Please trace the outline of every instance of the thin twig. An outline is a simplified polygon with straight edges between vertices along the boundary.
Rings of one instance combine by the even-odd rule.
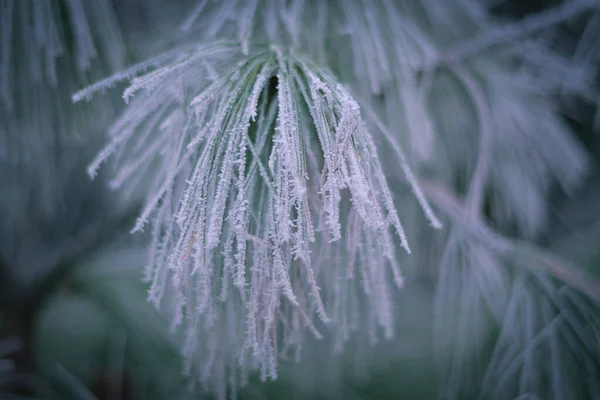
[[[590,275],[563,259],[538,246],[518,239],[508,238],[494,231],[480,218],[473,218],[465,210],[464,202],[443,185],[426,179],[421,178],[418,183],[428,198],[481,241],[485,242],[490,248],[502,255],[512,257],[517,255],[529,260],[528,266],[557,278],[580,291],[600,303],[600,283],[597,278]]]
[[[499,27],[488,30],[471,39],[457,45],[442,54],[429,65],[426,69],[432,68],[438,65],[460,61],[478,54],[492,47],[503,45],[516,41],[549,27],[556,25],[576,16],[587,10],[600,7],[600,1],[596,0],[576,0],[567,2],[555,7],[525,18],[518,22],[512,23],[506,23]]]
[[[483,90],[468,73],[461,64],[453,63],[447,67],[452,71],[462,80],[471,96],[472,101],[478,117],[480,136],[479,148],[477,161],[466,197],[466,204],[467,212],[473,217],[479,217],[483,206],[483,200],[485,192],[485,187],[490,167],[492,147],[492,131],[490,111]]]

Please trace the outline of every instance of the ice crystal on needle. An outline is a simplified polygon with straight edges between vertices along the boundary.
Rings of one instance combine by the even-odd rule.
[[[148,199],[134,231],[143,229],[148,221],[152,226],[152,244],[147,272],[151,298],[158,306],[167,289],[173,293],[174,327],[182,325],[188,339],[183,349],[190,367],[206,385],[209,377],[228,376],[239,366],[259,369],[263,379],[275,377],[279,345],[282,353],[295,348],[299,353],[304,329],[320,338],[317,325],[331,321],[341,345],[361,324],[352,304],[361,300],[372,310],[366,318],[372,332],[382,331],[387,338],[393,334],[391,286],[402,286],[394,235],[408,252],[408,245],[370,135],[361,117],[359,105],[333,77],[299,58],[275,48],[252,49],[243,57],[238,45],[223,43],[191,47],[160,61],[164,66],[134,79],[124,95],[127,100],[136,93],[127,110],[110,132],[110,141],[90,167],[91,174],[110,156],[116,154],[118,169],[112,185],[129,187],[147,173],[152,181]]]

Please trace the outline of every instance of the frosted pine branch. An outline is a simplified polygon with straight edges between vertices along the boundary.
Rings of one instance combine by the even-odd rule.
[[[188,339],[183,349],[189,373],[196,373],[206,386],[230,369],[258,369],[263,379],[277,377],[278,348],[300,350],[305,330],[319,339],[321,327],[329,326],[340,346],[364,323],[372,333],[381,330],[387,338],[394,334],[390,291],[403,285],[397,254],[397,243],[409,250],[373,141],[362,118],[359,105],[334,77],[297,57],[276,48],[249,48],[246,56],[236,44],[219,43],[186,48],[163,59],[165,65],[134,79],[124,95],[131,103],[109,133],[109,142],[89,167],[92,175],[104,160],[115,155],[118,167],[113,187],[143,186],[148,198],[133,231],[152,225],[152,243],[146,277],[150,284],[149,299],[159,306],[168,292],[174,318],[173,327],[182,327]],[[362,321],[344,305],[348,301],[364,303],[370,314]],[[428,207],[427,214],[436,221]]]
[[[472,337],[480,338],[487,307],[498,324],[508,315],[503,330],[511,334],[510,320],[526,325],[507,309],[512,287],[521,298],[527,293],[503,264],[518,257],[537,283],[548,273],[597,298],[598,286],[571,270],[554,266],[552,261],[488,229],[481,214],[485,202],[496,204],[491,215],[499,231],[513,226],[526,237],[538,234],[545,223],[547,188],[556,181],[567,193],[575,189],[588,167],[587,159],[544,96],[564,89],[593,98],[593,90],[585,89],[593,67],[583,68],[567,82],[564,78],[572,65],[538,40],[507,44],[565,21],[564,8],[500,28],[483,8],[467,9],[472,2],[407,2],[352,0],[342,2],[255,0],[198,1],[180,29],[191,36],[223,41],[182,47],[142,63],[75,94],[78,101],[128,78],[132,83],[123,95],[129,107],[109,132],[109,142],[88,168],[91,176],[111,157],[117,166],[111,187],[143,191],[146,202],[133,232],[151,227],[151,246],[146,274],[152,303],[165,305],[173,316],[173,327],[184,331],[186,372],[222,394],[227,381],[232,388],[245,381],[248,371],[258,371],[262,379],[276,378],[278,357],[293,354],[297,360],[307,339],[332,335],[335,351],[341,351],[353,332],[364,328],[372,342],[394,335],[393,289],[404,284],[397,257],[398,245],[410,251],[381,164],[361,112],[379,129],[431,226],[442,227],[408,163],[441,176],[440,181],[470,180],[464,209],[444,200],[440,206],[452,208],[461,220],[446,248],[436,297],[441,351],[450,347],[454,357],[444,370],[448,395],[458,397],[466,368],[463,359]],[[294,54],[304,54],[340,74],[334,78]],[[564,6],[574,16],[594,2],[573,1]],[[498,356],[488,371],[502,371],[512,358]],[[534,341],[531,335],[511,349],[511,357]],[[511,363],[507,376],[515,377],[520,361]],[[414,151],[405,155],[402,145],[407,138]],[[337,80],[352,82],[352,96]]]

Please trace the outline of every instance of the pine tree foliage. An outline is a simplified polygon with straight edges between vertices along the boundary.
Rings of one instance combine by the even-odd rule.
[[[68,96],[80,86],[123,67],[125,51],[111,1],[105,0],[90,2],[78,0],[40,0],[1,0],[0,5],[0,182],[3,194],[3,206],[10,210],[3,219],[6,223],[4,228],[25,218],[24,206],[33,203],[39,214],[50,214],[62,195],[56,183],[64,178],[58,173],[64,160],[71,156],[61,155],[64,143],[81,142],[88,131],[102,129],[114,116],[113,103],[106,98],[84,105],[73,105]],[[33,190],[24,190],[23,182],[32,182]]]
[[[40,213],[54,212],[49,205],[54,205],[62,195],[55,182],[63,180],[58,171],[63,160],[71,157],[60,153],[67,142],[67,146],[82,142],[89,143],[86,133],[103,129],[115,114],[112,100],[100,98],[86,105],[74,105],[68,98],[79,87],[123,67],[125,50],[111,0],[103,0],[90,2],[78,0],[1,0],[0,5],[0,183],[3,193],[3,200],[12,207],[3,220],[20,220],[24,204],[35,203]],[[33,195],[21,185],[25,182],[32,182]]]
[[[447,398],[481,397],[495,399],[529,396],[560,399],[570,395],[578,398],[598,396],[597,382],[594,377],[599,373],[597,342],[600,337],[593,317],[598,311],[597,301],[566,285],[559,284],[547,276],[531,270],[522,259],[513,260],[501,256],[480,243],[474,243],[471,237],[463,238],[455,235],[444,251],[436,296],[436,321],[438,366],[442,372],[441,390]],[[493,344],[490,348],[486,342],[491,339]]]
[[[92,176],[100,164],[113,154],[119,161],[113,187],[133,185],[146,170],[152,175],[151,194],[133,231],[141,230],[149,219],[153,222],[151,252],[146,277],[151,282],[150,299],[159,305],[168,286],[174,287],[174,326],[184,325],[188,340],[183,351],[190,362],[200,362],[200,380],[207,386],[209,376],[224,376],[239,363],[260,368],[263,379],[276,377],[278,346],[300,350],[305,329],[320,337],[315,316],[324,324],[334,319],[340,346],[363,323],[348,304],[365,299],[371,311],[365,323],[373,333],[380,329],[387,338],[393,335],[390,291],[403,285],[393,237],[397,236],[406,251],[410,251],[370,134],[361,118],[359,105],[332,76],[300,58],[278,49],[253,48],[236,63],[231,64],[245,49],[227,42],[197,46],[179,53],[163,67],[134,79],[123,95],[127,99],[136,94],[125,113],[112,128],[110,141],[88,169]]]
[[[548,101],[548,95],[561,94],[597,101],[598,97],[592,90],[598,67],[595,63],[571,63],[558,52],[548,48],[544,40],[531,40],[531,33],[548,28],[589,8],[598,8],[598,2],[572,2],[512,25],[484,30],[482,34],[451,46],[448,54],[442,57],[454,77],[443,77],[447,89],[433,81],[430,86],[441,91],[432,92],[433,100],[442,114],[434,114],[434,119],[454,139],[479,127],[477,149],[469,150],[456,148],[450,156],[473,155],[471,182],[466,189],[465,212],[469,218],[484,220],[482,198],[487,191],[491,204],[492,221],[505,232],[515,232],[518,237],[534,238],[545,229],[547,213],[547,192],[557,182],[565,192],[573,194],[590,167],[589,160]],[[481,397],[486,398],[564,398],[566,392],[573,396],[596,396],[595,377],[599,373],[596,348],[584,344],[598,341],[598,332],[590,324],[589,317],[598,311],[597,296],[590,299],[571,287],[563,286],[536,271],[541,259],[522,259],[516,247],[510,246],[508,251],[501,251],[476,235],[453,229],[442,255],[436,293],[436,340],[442,391],[445,398]],[[471,73],[456,68],[456,60],[461,60],[470,67]],[[575,374],[571,373],[573,364],[586,364]],[[491,355],[484,353],[489,339],[493,342]],[[462,99],[454,102],[459,110],[452,110],[450,96]],[[507,49],[503,52],[489,53],[500,44]],[[527,36],[525,43],[510,41]],[[569,321],[562,321],[563,315],[569,315]],[[442,356],[448,350],[449,357]]]
[[[91,177],[109,159],[114,172],[111,186],[130,196],[141,191],[147,199],[133,232],[150,225],[151,242],[146,277],[150,285],[149,299],[158,306],[165,302],[186,339],[182,350],[188,374],[222,395],[247,381],[247,372],[257,370],[263,380],[277,377],[277,359],[291,353],[299,359],[307,333],[330,340],[340,351],[356,330],[368,333],[371,342],[394,335],[394,288],[404,284],[401,271],[429,264],[437,257],[434,331],[441,398],[533,398],[598,397],[598,331],[592,321],[598,310],[598,284],[533,244],[547,226],[549,192],[557,187],[572,196],[591,168],[591,161],[557,111],[556,98],[576,99],[597,105],[597,17],[599,1],[573,0],[511,24],[491,16],[484,2],[467,0],[407,2],[354,0],[347,1],[197,0],[179,27],[180,46],[79,91],[72,100],[83,101],[123,80],[131,80],[123,95],[128,107],[109,130],[107,144],[88,167]],[[427,224],[442,227],[425,198],[431,198],[450,218],[451,226],[445,239],[427,237],[409,257],[399,254],[399,246],[408,250],[406,235],[397,214],[415,203],[424,211],[409,217],[408,234]],[[574,55],[552,48],[558,27],[593,10]],[[415,196],[407,200],[385,183],[391,178],[408,183]]]

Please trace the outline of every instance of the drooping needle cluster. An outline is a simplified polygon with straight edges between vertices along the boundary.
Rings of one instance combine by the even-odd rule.
[[[381,330],[387,338],[394,334],[390,286],[402,287],[394,235],[408,252],[408,246],[371,137],[361,116],[360,107],[343,86],[328,74],[297,57],[276,48],[255,48],[235,64],[229,61],[241,52],[233,43],[218,43],[192,48],[171,57],[163,66],[134,80],[123,96],[127,99],[138,93],[110,133],[110,141],[90,167],[91,175],[109,156],[116,156],[118,164],[113,186],[129,188],[136,182],[146,186],[143,191],[150,194],[134,231],[141,230],[149,220],[152,226],[152,242],[146,277],[151,282],[150,297],[158,306],[168,291],[174,313],[174,326],[183,325],[187,340],[184,351],[190,367],[206,383],[210,375],[229,376],[238,366],[261,369],[262,378],[275,378],[279,345],[283,354],[294,347],[299,354],[305,329],[321,338],[317,325],[328,323],[340,347],[352,331],[369,324],[371,332]],[[357,313],[359,306],[369,308],[367,315]]]

